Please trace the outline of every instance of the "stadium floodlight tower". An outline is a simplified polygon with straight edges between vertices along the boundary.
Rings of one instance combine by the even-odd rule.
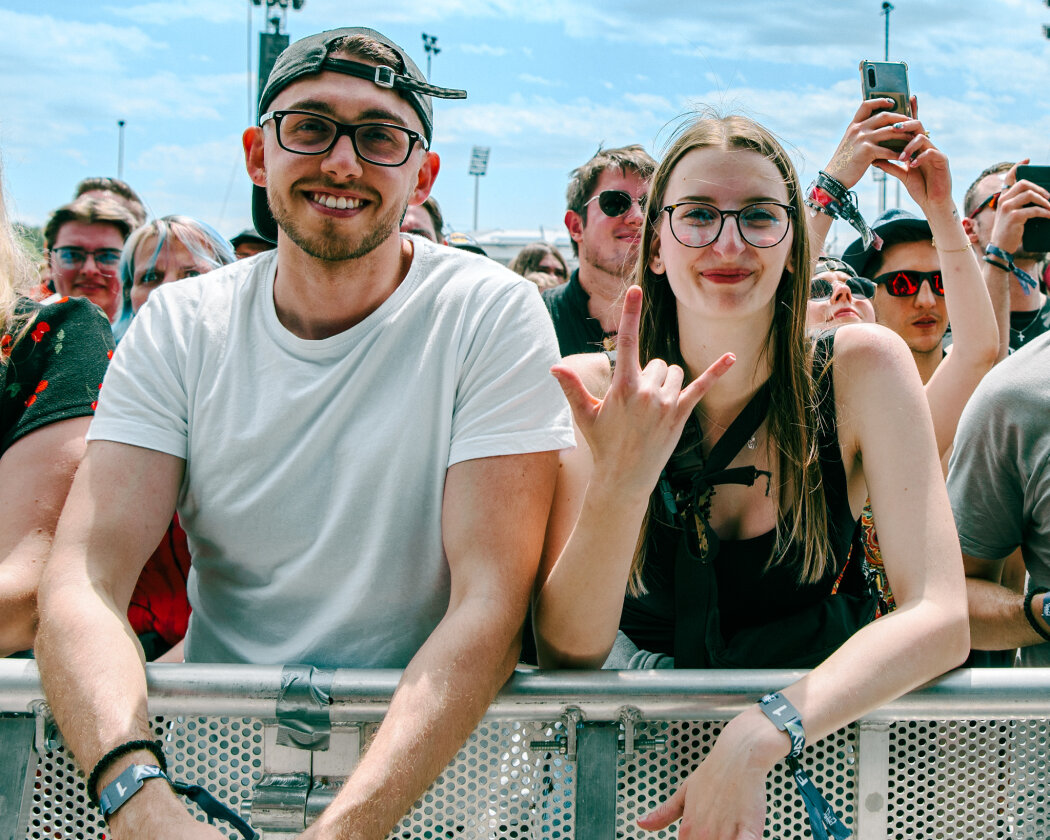
[[[269,29],[260,33],[258,76],[258,93],[260,97],[270,72],[278,56],[289,44],[289,37],[287,33],[287,15],[289,7],[295,11],[301,10],[306,0],[252,0],[253,6],[266,6],[266,18]]]

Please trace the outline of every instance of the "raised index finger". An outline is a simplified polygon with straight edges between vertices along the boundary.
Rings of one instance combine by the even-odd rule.
[[[617,359],[613,380],[632,381],[640,375],[638,337],[642,299],[642,290],[636,285],[632,285],[625,293],[623,307],[617,335]]]

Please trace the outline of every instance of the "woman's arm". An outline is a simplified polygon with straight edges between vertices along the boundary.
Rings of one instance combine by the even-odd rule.
[[[534,625],[540,666],[544,667],[601,668],[615,639],[634,551],[650,495],[677,442],[690,412],[715,379],[728,369],[734,358],[728,353],[684,389],[682,368],[656,360],[640,369],[637,339],[642,290],[633,286],[626,294],[617,340],[619,358],[611,379],[594,365],[608,364],[602,356],[597,364],[588,357],[552,368],[570,403],[577,431],[577,449],[563,453],[534,599]],[[604,379],[609,382],[608,390],[598,399]]]
[[[86,446],[85,437],[91,417],[78,417],[49,424],[19,439],[0,458],[0,603],[0,657],[32,647],[37,624],[37,589],[61,510]]]
[[[932,415],[939,454],[942,458],[950,450],[961,413],[976,386],[995,363],[999,352],[999,332],[990,296],[980,268],[951,196],[951,177],[947,157],[930,142],[917,119],[903,123],[903,129],[914,132],[914,136],[896,162],[878,161],[874,165],[901,181],[924,213],[933,234],[943,278],[945,303],[952,330],[952,350],[940,364],[925,386]]]
[[[834,376],[840,444],[853,499],[871,495],[886,569],[899,605],[896,611],[862,628],[821,665],[782,692],[799,711],[810,744],[964,661],[969,643],[965,586],[959,545],[939,464],[928,405],[910,351],[896,335],[878,326],[860,325],[842,327],[836,334]],[[764,815],[765,779],[770,769],[787,754],[790,744],[786,734],[775,729],[756,705],[729,722],[707,758],[674,796],[639,823],[646,829],[658,829],[683,816],[680,839],[736,840],[741,836],[762,836]]]

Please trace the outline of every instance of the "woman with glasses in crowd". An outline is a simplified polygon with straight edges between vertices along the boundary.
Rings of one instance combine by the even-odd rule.
[[[203,274],[236,260],[231,243],[206,224],[186,216],[172,215],[155,220],[136,229],[127,239],[120,260],[120,277],[134,313],[138,313],[152,292],[162,285]],[[186,632],[190,610],[186,590],[190,559],[186,535],[176,516],[141,572],[129,605],[128,617],[148,660],[182,661],[181,642]]]
[[[25,298],[36,276],[11,226],[0,193],[0,657],[31,649],[35,632],[37,586],[61,509],[85,447],[85,437],[113,345],[112,331],[104,311],[86,299],[58,297],[46,305]]]
[[[726,840],[763,835],[766,775],[781,759],[963,661],[968,645],[966,598],[961,559],[922,386],[907,349],[896,336],[874,325],[847,325],[815,343],[805,329],[812,268],[806,208],[793,166],[771,133],[747,118],[697,119],[682,127],[651,181],[635,286],[626,293],[615,366],[603,355],[573,358],[555,369],[578,425],[577,449],[564,454],[535,600],[535,624],[540,663],[546,667],[657,666],[687,667],[814,668],[805,677],[730,720],[710,752],[672,797],[639,821],[643,829],[660,829],[682,816],[679,837]],[[869,127],[869,134],[887,130],[908,141],[902,156],[885,149],[872,156],[904,181],[911,194],[950,203],[937,173],[936,156],[918,121],[895,116]],[[901,609],[872,624],[876,598],[847,561],[859,512],[869,495],[880,519],[886,564]],[[937,228],[951,248],[963,246],[964,234]]]

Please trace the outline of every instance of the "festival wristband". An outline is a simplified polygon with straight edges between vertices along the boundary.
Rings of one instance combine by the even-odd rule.
[[[1034,630],[1045,640],[1050,641],[1050,631],[1047,631],[1038,621],[1035,616],[1032,608],[1034,598],[1042,594],[1050,592],[1050,589],[1043,587],[1037,587],[1027,594],[1024,601],[1024,609],[1027,620]],[[1050,623],[1050,599],[1044,599],[1041,614],[1044,622]]]
[[[993,266],[1006,273],[1010,273],[1010,267],[991,256],[986,255],[983,257],[983,261]]]
[[[210,824],[214,824],[217,819],[227,822],[247,840],[257,840],[258,834],[242,817],[218,800],[202,787],[195,785],[190,785],[171,780],[160,767],[153,765],[129,765],[120,775],[103,790],[99,798],[102,817],[108,822],[109,818],[141,790],[144,782],[149,779],[160,778],[167,782],[174,792],[188,798],[197,804],[205,813]]]
[[[859,210],[856,194],[850,191],[839,181],[822,170],[807,191],[804,201],[806,205],[833,218],[839,218],[849,223],[859,233],[864,249],[874,246],[875,250],[881,250],[882,240],[868,225]]]
[[[764,696],[759,701],[759,708],[778,730],[787,732],[793,744],[786,760],[805,805],[813,837],[817,840],[845,840],[852,835],[833,808],[823,797],[797,759],[805,745],[805,734],[800,715],[791,702],[778,691]]]
[[[95,807],[99,807],[100,802],[97,788],[101,776],[116,760],[133,752],[146,751],[151,753],[162,771],[167,772],[167,764],[165,755],[159,742],[151,739],[134,739],[123,743],[112,749],[102,756],[95,765],[87,779],[86,790],[89,802]]]
[[[1025,294],[1027,295],[1037,288],[1037,282],[1026,272],[1016,266],[1011,255],[993,244],[988,244],[985,250],[986,255],[1000,259],[1006,264],[1007,270],[1017,277]]]

